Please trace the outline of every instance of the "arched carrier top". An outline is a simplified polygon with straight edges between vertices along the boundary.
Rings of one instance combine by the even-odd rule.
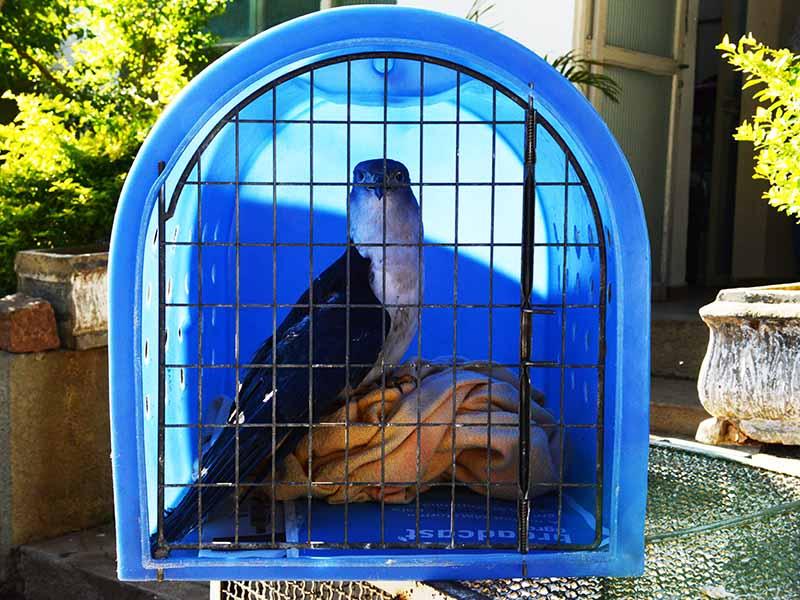
[[[228,111],[207,134],[196,150],[192,153],[193,157],[184,168],[167,207],[166,219],[172,216],[183,186],[189,179],[192,172],[196,167],[198,158],[226,124],[237,118],[241,110],[272,90],[289,81],[325,67],[354,61],[375,59],[386,61],[397,59],[442,66],[482,82],[501,93],[525,111],[529,108],[528,102],[500,83],[473,69],[447,60],[410,52],[363,52],[336,56],[305,65],[281,75],[245,97]],[[543,117],[539,117],[537,122],[545,126],[550,134],[554,137],[566,153],[567,145]],[[277,119],[273,108],[273,118],[263,121],[275,125],[285,122],[298,122],[292,119]],[[344,120],[313,120],[317,123],[339,123],[348,124],[355,121],[349,118]],[[351,93],[351,73],[348,67],[346,86],[347,94]],[[402,124],[426,123],[420,114],[420,121],[395,121]],[[421,77],[419,95],[425,96],[424,77]],[[596,223],[602,236],[599,212],[596,212]],[[572,158],[573,168],[581,169]],[[596,211],[596,201],[592,197],[592,205]],[[581,170],[581,182],[586,181]],[[383,123],[383,121],[367,121],[371,123]]]
[[[416,174],[412,172],[411,186],[445,185],[458,187],[471,184],[492,188],[493,197],[495,186],[512,183],[520,184],[522,214],[504,213],[511,221],[510,228],[521,227],[519,267],[521,294],[519,337],[522,341],[517,361],[512,361],[505,365],[520,369],[520,387],[522,398],[530,395],[531,376],[530,369],[557,365],[553,360],[534,360],[532,345],[533,314],[554,315],[554,308],[559,308],[565,313],[568,309],[583,308],[597,311],[596,323],[599,330],[597,336],[598,351],[596,361],[584,361],[582,366],[596,368],[598,372],[597,397],[597,430],[595,464],[597,481],[601,483],[603,475],[603,415],[605,351],[606,263],[605,233],[595,197],[581,167],[574,158],[567,145],[552,126],[536,112],[532,89],[527,100],[518,96],[486,75],[473,69],[467,68],[450,61],[407,52],[364,52],[356,54],[347,54],[308,64],[287,73],[269,82],[251,93],[230,109],[208,133],[193,152],[179,179],[169,202],[165,204],[160,238],[166,241],[160,247],[163,252],[177,244],[207,244],[199,232],[197,241],[183,242],[170,240],[167,222],[175,216],[175,210],[187,185],[194,187],[203,185],[232,186],[237,190],[232,208],[234,215],[234,239],[227,242],[214,242],[219,247],[227,248],[232,256],[231,263],[237,273],[235,306],[247,308],[267,306],[278,308],[278,303],[242,303],[238,296],[240,261],[236,247],[247,246],[248,242],[241,240],[239,218],[241,201],[238,189],[241,185],[262,185],[273,188],[273,197],[263,201],[272,204],[278,204],[277,186],[307,186],[311,189],[318,186],[330,186],[343,187],[341,182],[316,181],[312,168],[308,181],[279,181],[275,169],[277,158],[273,155],[272,172],[266,174],[263,181],[242,181],[240,175],[240,156],[245,152],[239,148],[245,143],[239,133],[239,123],[263,123],[270,126],[274,151],[279,125],[309,124],[311,152],[314,146],[314,125],[346,125],[348,129],[348,154],[351,143],[349,129],[354,124],[380,125],[384,128],[383,160],[394,156],[392,149],[387,148],[386,129],[388,125],[404,125],[424,127],[439,125],[478,125],[484,122],[465,121],[459,96],[462,88],[462,77],[479,81],[492,90],[491,114],[485,115],[485,125],[490,126],[497,133],[498,124],[525,125],[524,138],[519,148],[511,148],[523,155],[518,158],[523,164],[522,175],[523,181],[497,183],[493,175],[491,182],[472,182],[459,179],[458,174],[453,182],[421,181],[421,160]],[[558,276],[564,279],[559,283],[561,290],[560,307],[558,303],[547,302],[549,294],[536,293],[534,278],[534,267],[535,247],[562,247],[566,259],[567,248],[586,246],[591,253],[595,248],[598,252],[596,269],[597,281],[596,302],[577,303],[567,292],[567,271],[569,267],[564,263]],[[567,230],[571,220],[568,216],[568,193],[563,193],[563,205],[556,210],[561,216],[561,232],[552,239],[535,241],[535,222],[536,186],[553,186],[566,189],[570,186],[580,186],[585,192],[593,224],[586,224],[588,236],[585,242],[572,239]],[[350,117],[351,98],[359,93],[354,88],[351,64],[372,61],[366,65],[375,65],[380,73],[376,77],[383,106],[383,110],[374,120],[361,120]],[[346,74],[346,81],[328,80],[328,84],[341,86],[340,92],[345,98],[348,109],[344,119],[315,118],[314,109],[315,74],[326,68],[345,63],[347,69],[337,75]],[[230,122],[236,125],[233,149],[236,166],[234,179],[228,181],[215,178],[210,181],[204,181],[201,175],[200,158]],[[394,64],[389,61],[397,61],[397,65],[419,71],[419,88],[412,84],[408,100],[414,102],[418,98],[420,110],[418,119],[391,119],[388,115],[390,73]],[[425,76],[425,65],[436,65],[454,73],[456,77],[448,84],[455,85],[457,109],[452,121],[434,118],[426,118],[423,106],[427,88],[446,87],[434,76]],[[278,117],[276,88],[308,75],[309,81],[310,95],[305,101],[309,104],[310,114],[295,118],[288,115]],[[558,169],[549,169],[551,175],[554,170],[561,170],[561,180],[537,182],[536,177],[537,127],[541,127],[563,153],[563,165],[558,165]],[[569,545],[570,549],[595,548],[600,544],[602,532],[602,483],[596,486],[597,499],[594,505],[594,538],[591,542]],[[159,439],[158,452],[159,483],[157,500],[158,530],[162,529],[164,510],[170,503],[165,501],[164,470],[165,443]],[[520,416],[519,430],[521,439],[520,451],[523,456],[528,454],[530,442],[530,407],[524,406]],[[524,552],[528,551],[529,543],[528,536],[519,533],[528,530],[527,518],[518,520],[517,543],[504,545],[496,542],[492,544],[493,548],[503,547],[517,548]],[[516,121],[511,115],[504,118],[498,114],[497,93],[503,95],[520,109]],[[252,114],[242,115],[251,106],[257,103],[270,92],[274,93],[266,102],[265,112],[271,112],[271,118],[254,118]],[[275,547],[274,540],[261,543],[240,543],[236,541],[228,546],[232,549],[241,548],[251,549]],[[560,339],[548,340],[552,344],[563,344],[567,338],[567,320],[564,314],[560,324]],[[519,493],[519,514],[527,516],[530,509],[528,495]],[[555,209],[540,202],[539,210],[546,215],[537,217],[545,223],[555,222],[555,218],[545,214]],[[165,425],[164,397],[160,392],[158,426],[160,432]],[[410,548],[420,547],[416,542],[386,544],[382,532],[380,543],[385,547]],[[253,367],[245,356],[240,356],[237,347],[237,357],[232,364],[232,368]],[[527,469],[519,472],[520,490],[529,489]],[[165,337],[168,332],[164,310],[159,313],[159,329]],[[344,547],[369,547],[373,542],[350,542],[345,534]],[[461,148],[457,137],[455,156],[470,152],[471,148]],[[458,303],[454,300],[454,308],[477,308],[483,305]],[[165,368],[160,370],[161,383],[159,390],[166,390]],[[349,196],[350,187],[358,184],[350,181],[349,170],[344,188]],[[163,287],[159,293],[160,299],[165,297],[167,281],[162,277],[160,283]],[[452,546],[445,543],[435,544],[424,544],[426,548],[440,547],[444,549]],[[277,231],[273,230],[270,244],[280,245]],[[190,544],[165,544],[165,548],[194,547]],[[162,352],[159,362],[162,367],[170,363]],[[438,305],[422,301],[419,308],[432,308]],[[461,543],[460,547],[484,547],[482,543],[468,544]],[[200,201],[191,192],[188,200],[192,205]],[[542,549],[551,545],[546,543],[537,543],[532,548]],[[492,240],[488,245],[502,244],[502,240],[498,241],[493,232]],[[272,271],[276,270],[276,249],[272,256]],[[482,157],[494,164],[496,158],[494,150],[491,157]],[[540,227],[540,234],[549,234],[548,227]],[[349,246],[349,241],[342,241],[334,246]],[[495,221],[495,208],[491,207],[491,220]],[[275,506],[273,501],[271,514],[274,522]],[[170,306],[168,292],[167,299],[160,303]],[[540,154],[545,154],[548,149],[544,144]],[[214,303],[200,301],[201,305],[208,306]],[[238,323],[235,338],[240,339]],[[491,528],[487,512],[487,531]],[[528,465],[528,460],[521,460],[520,465]],[[408,74],[400,73],[401,78],[408,79]],[[310,247],[319,245],[309,239]],[[319,547],[334,546],[320,542]],[[487,307],[493,308],[496,304],[491,301]],[[400,95],[410,91],[401,88]],[[202,258],[198,257],[201,264],[198,268],[202,269]],[[262,239],[257,245],[266,245]],[[382,522],[379,530],[384,531],[384,526]],[[273,221],[272,226],[277,229],[277,223]],[[481,215],[485,220],[490,215]],[[424,360],[420,354],[416,359]],[[337,152],[334,147],[328,151]],[[419,150],[422,154],[422,141]],[[454,227],[458,228],[458,219]],[[456,241],[454,248],[460,244]],[[563,367],[566,360],[562,358]],[[197,362],[202,363],[198,356]]]
[[[280,85],[307,74],[329,66],[363,60],[380,60],[384,61],[405,60],[444,67],[460,74],[466,75],[485,84],[503,95],[523,110],[533,109],[534,89],[531,83],[528,99],[518,95],[501,83],[479,71],[448,60],[411,52],[361,52],[341,55],[304,65],[286,73],[265,84],[245,97],[223,115],[191,154],[192,158],[183,169],[169,201],[166,211],[166,219],[172,217],[183,185],[190,180],[191,173],[196,168],[199,157],[226,124],[236,120],[241,110]],[[571,168],[576,171],[578,180],[587,189],[600,245],[604,246],[604,234],[601,217],[595,196],[582,168],[571,152],[567,143],[545,117],[537,113],[535,125],[542,125],[566,155]],[[434,124],[446,122],[423,120],[421,113],[418,121],[403,120],[393,121],[360,121],[348,118],[343,120],[313,120],[314,123],[336,123],[349,124],[355,122],[371,123],[422,124]],[[310,122],[277,118],[273,108],[273,118],[262,121],[275,125],[283,123],[302,122]],[[502,121],[493,114],[489,121],[494,124],[513,123],[513,121]],[[419,96],[425,96],[424,76],[420,76]],[[350,95],[351,85],[351,74],[349,68],[346,89]],[[249,118],[247,122],[261,122]],[[220,183],[237,183],[235,182],[216,182]]]
[[[632,365],[648,353],[646,347],[626,332],[646,322],[647,310],[641,306],[629,311],[625,329],[621,326],[620,305],[627,294],[646,294],[647,253],[638,197],[626,164],[609,133],[571,86],[560,81],[539,59],[512,42],[474,26],[421,11],[372,7],[358,10],[359,28],[345,17],[355,11],[344,10],[300,20],[257,38],[212,67],[192,85],[161,119],[141,151],[123,191],[112,243],[110,341],[115,483],[121,575],[139,579],[153,568],[175,567],[175,578],[210,577],[194,558],[181,555],[159,562],[148,558],[147,531],[127,527],[126,523],[150,520],[144,475],[143,430],[138,423],[136,435],[120,430],[123,415],[140,415],[142,333],[136,328],[125,329],[125,322],[141,322],[143,248],[151,215],[158,213],[162,243],[167,244],[165,223],[174,216],[185,185],[204,182],[193,179],[198,159],[228,123],[240,121],[240,111],[282,84],[332,65],[348,63],[348,101],[351,88],[349,63],[361,60],[389,60],[412,61],[447,68],[490,86],[525,112],[523,230],[520,275],[523,303],[520,315],[520,359],[522,392],[527,395],[528,369],[553,363],[530,356],[531,323],[537,310],[548,310],[532,296],[535,222],[534,208],[537,185],[577,185],[586,192],[596,239],[570,244],[565,200],[562,237],[537,244],[546,247],[590,246],[598,249],[599,282],[598,397],[598,431],[613,433],[610,438],[597,435],[597,512],[595,540],[570,549],[586,551],[598,547],[605,532],[636,531],[644,500],[620,506],[617,498],[626,489],[633,490],[642,477],[634,461],[603,475],[604,454],[629,440],[642,448],[642,431],[624,431],[624,423],[642,418],[638,407],[623,412],[616,390],[608,407],[601,403],[607,389],[621,386],[623,366],[628,362],[627,390],[645,388],[645,375]],[[533,169],[539,126],[563,152],[566,159],[563,182],[535,181]],[[605,568],[619,571],[639,544],[634,540],[615,540]],[[358,29],[388,23],[400,23],[385,42],[360,37]],[[615,253],[610,261],[605,249],[629,242],[645,260]],[[521,452],[527,452],[529,414],[521,410]],[[139,472],[138,492],[123,488],[121,474]],[[252,578],[256,562],[227,571],[231,577]],[[530,562],[497,553],[493,562],[523,565],[531,575]],[[520,497],[520,532],[527,531],[528,498]],[[561,557],[561,544],[531,545]],[[313,29],[323,33],[303,44],[292,38],[301,31],[306,39]],[[156,178],[152,158],[167,164],[166,170]],[[518,535],[517,550],[528,551],[527,535]],[[158,511],[163,511],[163,472],[160,476]],[[562,275],[562,307],[566,310],[566,274]],[[607,355],[605,331],[609,317],[612,323]],[[475,565],[455,553],[450,560],[465,565]],[[129,271],[135,264],[139,274],[130,287]],[[425,25],[433,25],[440,39],[431,39]],[[267,121],[275,127],[282,123],[274,111]],[[165,298],[165,280],[159,281],[159,302]],[[350,566],[345,558],[339,573],[347,578]],[[535,94],[530,94],[520,83],[535,83]],[[285,42],[285,60],[273,54]],[[163,464],[164,439],[159,440],[159,462]],[[581,573],[577,562],[562,573]],[[159,399],[159,423],[163,426],[163,399]],[[426,561],[422,556],[415,557],[414,570]],[[159,331],[166,332],[163,313],[159,318]],[[125,450],[138,448],[134,462]],[[603,428],[603,417],[610,415],[613,421]],[[258,72],[250,64],[269,64]],[[233,181],[214,181],[238,185],[238,170]],[[617,211],[630,211],[632,218],[622,217]],[[464,40],[474,33],[475,39],[468,45]],[[611,387],[602,377],[609,371]],[[428,125],[420,113],[419,124]],[[348,114],[344,124],[354,123]],[[141,563],[133,558],[141,551]],[[562,318],[562,341],[566,323]],[[523,469],[519,478],[528,480]],[[134,401],[124,405],[125,396]]]

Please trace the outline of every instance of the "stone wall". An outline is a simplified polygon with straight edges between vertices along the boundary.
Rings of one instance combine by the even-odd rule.
[[[48,352],[16,354],[0,351],[0,451],[4,459],[0,462],[0,555],[7,556],[9,547],[110,521],[113,509],[110,458],[107,351],[105,347],[79,351],[62,349]]]
[[[18,253],[15,263],[20,293],[0,298],[0,582],[9,578],[12,562],[9,557],[14,546],[109,522],[113,514],[108,396],[106,277],[107,254],[94,248],[57,251],[31,251]]]

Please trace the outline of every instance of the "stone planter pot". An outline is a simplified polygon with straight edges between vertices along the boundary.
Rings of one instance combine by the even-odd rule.
[[[18,291],[32,296],[46,299],[54,308],[62,345],[74,349],[88,349],[107,345],[107,273],[108,253],[106,248],[85,247],[66,249],[21,251],[17,254],[15,264],[18,280]]]
[[[747,438],[768,443],[800,444],[800,283],[794,284],[723,290],[718,295],[716,301],[702,308],[699,314],[710,329],[708,350],[703,361],[698,381],[699,398],[704,407],[714,418],[703,422],[698,429],[697,439],[709,443],[744,442]]]

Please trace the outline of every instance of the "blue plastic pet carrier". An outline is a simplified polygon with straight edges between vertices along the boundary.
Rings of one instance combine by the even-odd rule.
[[[116,214],[110,258],[110,362],[113,459],[119,574],[122,579],[254,580],[263,579],[465,579],[532,576],[631,576],[643,570],[649,387],[649,248],[641,202],[627,162],[606,126],[575,87],[530,51],[501,34],[467,21],[421,10],[372,6],[325,11],[272,28],[228,53],[199,75],[160,117],[131,168]],[[384,198],[384,231],[399,224],[385,199],[402,192],[425,237],[410,237],[421,261],[418,296],[411,310],[413,337],[400,361],[387,361],[390,301],[378,294],[372,270],[367,288],[331,275],[346,257],[349,274],[373,267],[403,244],[383,238],[370,255],[353,235],[353,203]],[[377,339],[372,380],[353,357],[368,354],[369,341],[352,339],[341,362],[314,358],[331,354],[367,314],[354,298],[380,305],[382,325],[363,328],[364,339]],[[351,470],[363,436],[351,408],[372,394],[381,399],[371,422],[373,460],[359,463],[370,478]],[[416,415],[403,425],[386,406],[387,393],[412,401],[417,389]],[[321,289],[342,284],[347,295],[321,311]],[[327,328],[325,341],[296,342],[298,328]],[[437,418],[421,414],[421,395],[445,400]],[[421,372],[452,374],[453,389],[435,387]],[[315,346],[306,357],[279,351],[282,343]],[[347,372],[350,380],[339,389],[328,375]],[[454,388],[466,377],[472,387],[463,395]],[[500,388],[512,403],[497,410]],[[334,308],[347,311],[342,321],[329,320]],[[463,439],[488,439],[464,451]],[[318,468],[322,457],[339,475]],[[306,379],[285,379],[288,367]]]

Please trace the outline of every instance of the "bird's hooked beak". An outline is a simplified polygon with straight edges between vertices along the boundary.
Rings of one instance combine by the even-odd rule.
[[[364,170],[365,171],[359,171],[356,176],[356,183],[360,185],[366,189],[374,192],[378,199],[382,199],[385,194],[384,183],[384,174],[382,170],[378,173]]]
[[[390,159],[373,159],[359,162],[353,172],[353,186],[350,197],[350,234],[356,244],[380,243],[384,241],[400,242],[417,239],[420,229],[420,214],[418,205],[410,186],[408,170],[401,162]]]
[[[360,162],[355,168],[353,174],[353,184],[362,190],[366,189],[374,193],[380,201],[391,190],[409,186],[409,176],[406,167],[397,160],[377,158]]]

